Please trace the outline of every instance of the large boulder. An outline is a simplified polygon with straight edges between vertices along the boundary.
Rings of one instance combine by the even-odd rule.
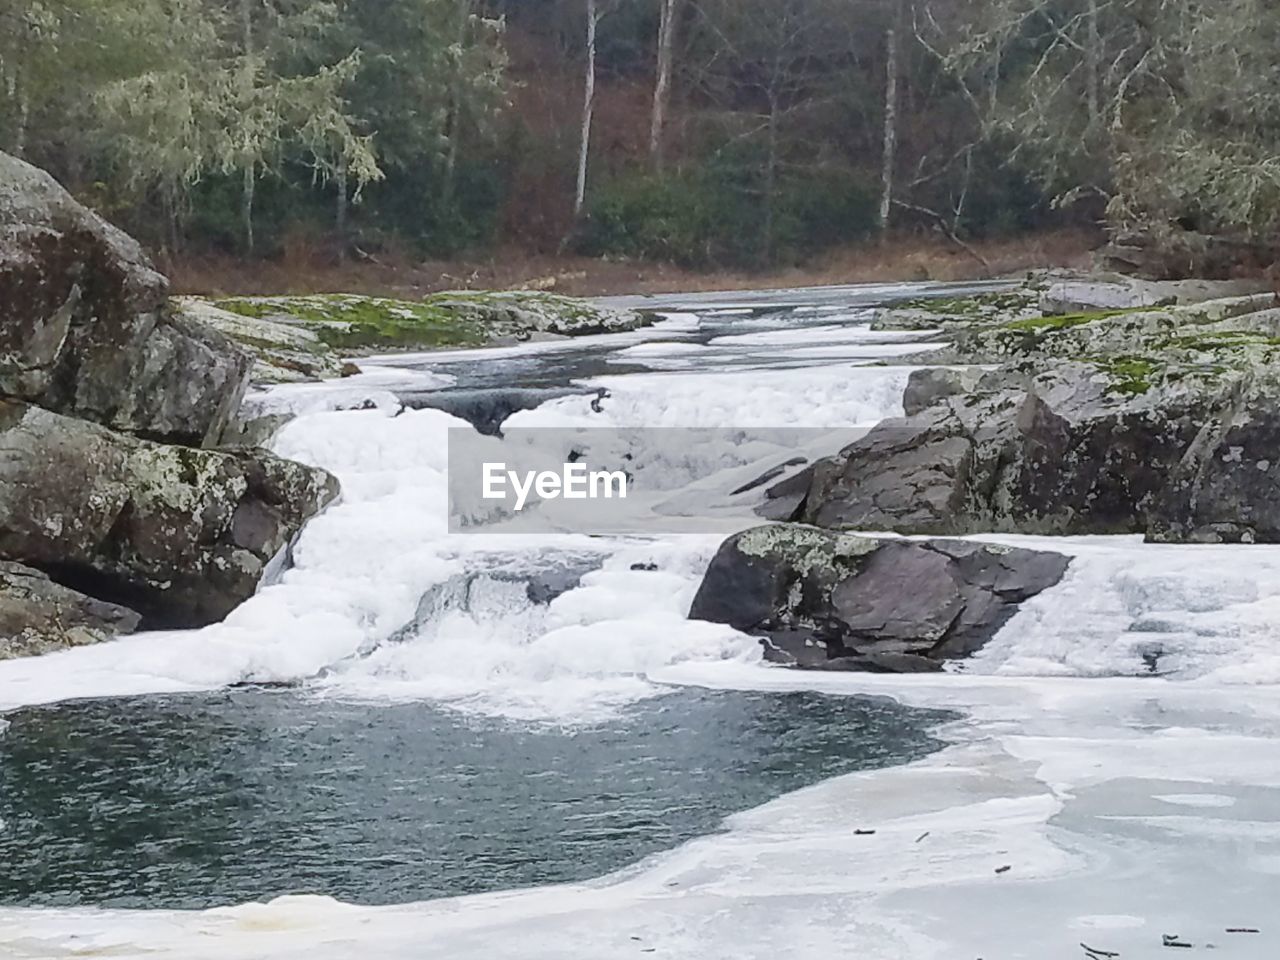
[[[217,331],[170,313],[167,284],[134,240],[76,202],[49,174],[0,152],[0,394],[145,437],[190,445],[214,444],[237,409],[248,381],[251,359]]]
[[[714,557],[692,604],[690,618],[722,623],[763,638],[767,659],[801,668],[863,670],[879,672],[915,672],[941,669],[944,661],[968,656],[982,647],[1016,611],[1017,605],[1060,581],[1070,561],[1058,554],[961,541],[913,541],[873,539],[786,523],[751,529],[728,539]]]
[[[156,444],[21,403],[0,401],[0,556],[44,570],[65,586],[125,604],[141,613],[148,627],[188,627],[217,621],[254,593],[268,565],[290,542],[303,523],[337,495],[337,481],[327,473],[256,450],[214,451]]]
[[[0,561],[0,660],[45,653],[64,648],[98,643],[135,630],[142,619],[137,613],[124,607],[94,599],[54,582],[44,572],[10,561]]]
[[[1264,359],[1280,348],[1255,345],[1235,348],[1238,365],[1178,364],[1159,367],[1138,358],[1009,367],[987,374],[969,394],[944,396],[911,416],[884,421],[837,456],[817,463],[799,517],[818,526],[936,535],[1000,532],[1054,535],[1144,533],[1153,539],[1183,542],[1280,542],[1280,484],[1276,483],[1280,429],[1275,362]]]
[[[1065,315],[1177,305],[1189,305],[1203,302],[1270,292],[1271,286],[1264,280],[1212,280],[1194,279],[1170,281],[1149,281],[1117,274],[1096,274],[1085,276],[1065,276],[1052,279],[1040,297],[1039,306],[1045,315]]]

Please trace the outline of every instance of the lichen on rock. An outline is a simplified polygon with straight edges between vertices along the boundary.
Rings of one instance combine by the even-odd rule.
[[[168,306],[168,281],[155,270],[137,243],[81,205],[43,171],[0,152],[0,394],[131,433],[195,446],[215,442],[235,411],[248,382],[250,359],[217,332],[175,316]]]
[[[651,321],[641,314],[597,306],[589,302],[542,292],[487,292],[459,291],[433,294],[416,301],[344,294],[273,297],[236,297],[214,301],[213,307],[248,318],[305,329],[331,348],[351,355],[378,352],[476,346],[507,340],[518,341],[538,336],[569,336],[633,330]]]
[[[808,669],[916,672],[942,669],[944,662],[974,654],[1012,616],[1018,604],[1060,581],[1070,561],[1060,554],[956,541],[915,542],[868,538],[796,524],[757,527],[726,539],[713,559],[691,606],[690,617],[729,625],[762,638],[767,660]]]
[[[216,451],[155,444],[27,405],[0,401],[0,446],[8,454],[0,463],[0,555],[46,571],[66,586],[122,602],[141,613],[149,626],[198,626],[219,620],[254,593],[267,566],[305,522],[338,495],[337,481],[325,472],[254,450]]]

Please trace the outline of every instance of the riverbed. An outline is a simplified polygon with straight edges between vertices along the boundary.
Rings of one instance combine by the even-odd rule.
[[[20,958],[104,954],[132,957],[686,957],[1033,958],[1085,956],[1080,944],[1127,957],[1167,957],[1166,935],[1220,957],[1276,957],[1280,942],[1269,908],[1280,892],[1280,547],[1146,547],[1133,538],[1006,539],[1072,554],[1065,581],[1031,601],[964,670],[925,678],[798,674],[764,664],[752,638],[684,617],[720,534],[643,529],[612,538],[556,532],[473,535],[448,529],[447,434],[468,424],[431,404],[430,394],[518,387],[556,394],[507,418],[505,427],[803,427],[856,432],[897,413],[918,336],[871,332],[868,310],[879,301],[948,289],[901,287],[657,302],[667,318],[649,330],[585,340],[379,359],[342,384],[280,389],[254,399],[260,408],[301,412],[276,438],[275,450],[338,473],[345,495],[302,533],[286,570],[224,623],[201,631],[155,633],[0,667],[0,709],[14,710],[1,752],[5,789],[0,950]],[[536,598],[525,583],[566,568],[576,572],[564,592]],[[166,811],[150,834],[136,826],[148,807]],[[452,796],[454,821],[429,812]],[[747,452],[726,474],[755,466]]]

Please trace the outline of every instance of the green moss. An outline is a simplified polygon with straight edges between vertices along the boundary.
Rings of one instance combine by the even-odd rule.
[[[351,295],[322,295],[291,297],[233,298],[218,301],[215,306],[246,317],[304,326],[329,346],[348,352],[482,345],[502,337],[524,338],[536,332],[565,335],[576,335],[633,329],[653,320],[636,314],[599,308],[586,301],[540,292],[483,292],[464,291],[433,294],[419,302]]]
[[[1146,358],[1134,356],[1122,356],[1118,357],[1097,359],[1095,363],[1111,377],[1111,390],[1129,396],[1137,396],[1147,393],[1151,388],[1153,379],[1160,369],[1158,364]]]
[[[1211,351],[1254,345],[1265,347],[1280,347],[1280,338],[1252,331],[1217,331],[1212,333],[1179,336],[1168,339],[1163,345],[1174,348],[1188,350]]]
[[[891,304],[894,309],[917,310],[952,319],[977,320],[988,318],[993,314],[1021,310],[1031,306],[1035,299],[1034,295],[1025,290],[990,293],[956,297],[920,297]]]
[[[218,301],[215,306],[247,317],[305,324],[328,346],[343,350],[478,345],[489,339],[475,320],[434,304],[350,295],[316,295],[302,297],[234,298]]]
[[[1105,319],[1149,309],[1150,308],[1129,308],[1123,309],[1061,315],[1053,315],[1014,320],[1003,325],[1005,329],[1020,331],[1037,331],[1050,332],[1067,329]]]

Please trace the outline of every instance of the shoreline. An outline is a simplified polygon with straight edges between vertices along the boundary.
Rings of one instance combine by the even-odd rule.
[[[289,251],[276,258],[247,261],[217,253],[162,263],[171,278],[175,294],[211,297],[345,293],[412,299],[447,290],[535,290],[588,298],[777,289],[862,283],[988,280],[1033,270],[1057,268],[1087,270],[1100,239],[1095,233],[1078,229],[1041,232],[971,244],[985,264],[941,236],[898,236],[882,246],[862,245],[834,251],[800,266],[759,272],[739,270],[692,270],[658,262],[607,260],[577,256],[538,254],[512,248],[497,249],[488,255],[444,261],[416,258],[404,253],[391,252],[340,264],[316,250]]]

